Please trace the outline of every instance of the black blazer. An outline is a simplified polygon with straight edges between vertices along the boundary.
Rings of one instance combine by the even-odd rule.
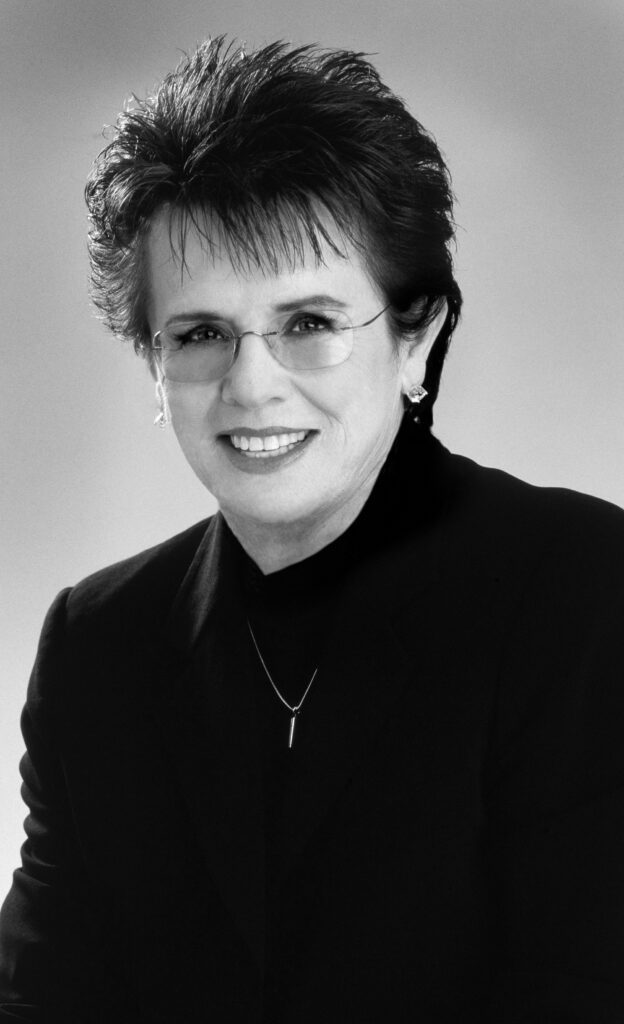
[[[306,706],[285,802],[277,890],[266,893],[262,762],[247,635],[220,515],[59,595],[45,622],[24,714],[24,795],[30,807],[23,860],[1,914],[0,1020],[182,1022],[317,1024],[321,1021],[526,1024],[623,1024],[624,1011],[624,512],[573,492],[536,488],[448,453],[432,438],[402,455],[407,517],[397,529],[390,510],[387,532],[341,587],[321,682]]]

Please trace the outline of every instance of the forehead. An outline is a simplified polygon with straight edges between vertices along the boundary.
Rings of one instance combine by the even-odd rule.
[[[162,322],[162,316],[209,303],[212,310],[218,302],[226,313],[229,306],[248,305],[270,308],[273,303],[320,293],[333,296],[344,304],[359,308],[367,298],[380,298],[380,293],[372,280],[360,254],[342,238],[331,239],[335,245],[325,242],[318,257],[309,243],[297,254],[284,255],[273,267],[231,254],[218,230],[208,236],[195,225],[187,223],[182,231],[180,221],[161,210],[150,225],[145,242],[145,264],[148,292],[148,313],[151,324]]]

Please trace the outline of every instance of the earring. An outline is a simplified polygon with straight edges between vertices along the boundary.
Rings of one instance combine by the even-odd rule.
[[[156,395],[159,406],[159,411],[154,420],[154,425],[164,428],[169,424],[171,420],[168,402],[165,390],[162,381],[158,380],[156,383]]]
[[[411,387],[407,392],[406,396],[410,403],[415,404],[419,404],[428,394],[427,390],[422,385],[418,384]]]

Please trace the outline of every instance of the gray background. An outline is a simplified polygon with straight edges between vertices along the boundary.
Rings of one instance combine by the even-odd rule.
[[[93,317],[86,295],[86,223],[81,191],[91,162],[103,144],[101,133],[132,91],[142,96],[195,42],[225,31],[255,45],[281,38],[368,51],[384,77],[436,136],[453,172],[459,226],[457,268],[466,303],[437,406],[436,433],[451,448],[540,484],[552,483],[592,492],[624,506],[624,348],[622,336],[622,68],[624,8],[618,0],[391,0],[205,2],[197,0],[2,0],[0,11],[1,308],[0,443],[2,447],[2,666],[0,700],[0,891],[7,889],[17,858],[24,810],[18,795],[19,713],[43,615],[58,589],[105,565],[165,538],[215,510],[213,501],[186,467],[172,435],[153,428],[154,390],[144,365],[105,332]]]

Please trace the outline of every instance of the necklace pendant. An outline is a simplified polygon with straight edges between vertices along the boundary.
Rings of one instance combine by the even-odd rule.
[[[293,713],[290,722],[289,737],[288,744],[288,748],[291,749],[293,745],[295,728],[296,718],[296,713]]]

